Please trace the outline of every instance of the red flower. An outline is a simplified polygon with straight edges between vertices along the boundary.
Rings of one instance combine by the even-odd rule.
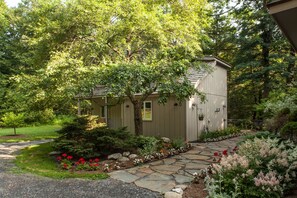
[[[80,158],[79,161],[85,161],[85,159],[84,158]]]
[[[100,165],[97,163],[93,165],[96,166],[96,167]]]
[[[214,152],[214,156],[219,156],[219,153],[218,152]]]
[[[65,162],[63,165],[64,168],[67,168],[68,166]]]
[[[90,167],[94,166],[92,165],[94,164],[89,164]]]
[[[81,163],[79,162],[75,162],[75,165],[79,165]]]
[[[58,161],[61,161],[62,159],[61,155],[60,157],[59,155],[57,158]]]
[[[227,152],[229,151],[225,150],[221,153],[224,155],[227,155]]]
[[[64,157],[67,157],[67,154],[65,153],[61,155]]]
[[[93,161],[98,162],[99,162],[99,158],[97,158]]]
[[[94,161],[92,160],[91,158],[89,161],[90,163]]]
[[[70,160],[74,157],[71,156],[68,156],[67,159]]]

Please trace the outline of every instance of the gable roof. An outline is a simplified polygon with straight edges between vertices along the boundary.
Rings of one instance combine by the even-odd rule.
[[[187,75],[189,80],[190,80],[193,85],[197,85],[197,82],[199,85],[199,81],[200,81],[210,73],[211,73],[211,70],[203,69],[198,71],[192,68],[190,68],[189,71],[188,75]],[[204,58],[200,59],[198,59],[202,62],[206,63],[210,68],[214,68],[215,66],[219,66],[224,68],[225,69],[230,69],[231,67],[229,64],[216,57],[212,56],[205,56]]]
[[[198,70],[200,71],[193,69],[195,68],[190,68],[187,76],[190,81],[193,85],[193,86],[197,87],[197,86],[204,77],[208,76],[211,72],[211,70],[206,69]],[[213,56],[206,56],[198,60],[205,63],[211,67],[212,68],[216,67],[214,66],[219,66],[224,68],[225,69],[230,69],[231,67],[229,64],[218,58]],[[106,91],[105,87],[101,85],[97,85],[93,90],[91,95],[90,98],[99,97],[105,96],[105,91]],[[152,93],[155,94],[157,94],[157,92]]]

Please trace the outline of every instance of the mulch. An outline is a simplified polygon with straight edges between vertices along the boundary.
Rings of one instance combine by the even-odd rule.
[[[206,190],[205,191],[205,186],[203,181],[202,179],[197,182],[190,184],[185,190],[183,194],[183,198],[206,198],[208,194]]]
[[[18,139],[23,138],[28,136],[23,134],[18,134],[16,135],[6,135],[0,136],[0,139]]]

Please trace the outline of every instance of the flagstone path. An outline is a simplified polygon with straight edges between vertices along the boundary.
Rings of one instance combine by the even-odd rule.
[[[141,166],[134,167],[129,169],[116,171],[109,173],[110,177],[117,180],[123,181],[127,183],[133,183],[137,186],[149,189],[150,190],[162,193],[168,192],[169,191],[176,187],[185,188],[194,178],[193,174],[196,172],[198,173],[201,169],[207,168],[213,161],[213,156],[214,152],[229,149],[229,150],[234,148],[238,142],[243,139],[240,137],[229,139],[218,142],[206,143],[194,143],[193,148],[187,152],[168,158],[149,163]]]

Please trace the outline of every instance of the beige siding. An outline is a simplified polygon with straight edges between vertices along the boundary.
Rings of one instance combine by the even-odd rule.
[[[216,66],[211,74],[202,79],[198,86],[198,89],[206,94],[206,103],[201,103],[198,97],[194,96],[188,101],[186,105],[187,125],[187,140],[192,141],[197,140],[202,132],[207,129],[210,131],[223,129],[227,124],[227,70],[219,66]],[[198,118],[198,114],[204,114],[204,118],[201,122]],[[220,110],[217,113],[216,110]]]
[[[172,98],[168,99],[170,100],[164,105],[157,103],[157,97],[152,96],[147,99],[147,101],[152,101],[152,121],[144,121],[143,123],[144,135],[161,136],[165,136],[174,139],[180,138],[185,139],[186,128],[185,105],[184,101],[180,106],[179,104],[175,105],[175,103],[179,103]],[[128,100],[126,100],[123,105],[123,125],[128,127],[128,130],[134,132],[134,119],[133,108],[132,103]]]
[[[108,104],[112,104],[108,106],[107,112],[108,122],[108,126],[112,128],[118,128],[122,126],[121,113],[121,104],[116,104],[116,101],[113,101],[109,99],[108,102]],[[104,97],[100,98],[95,98],[91,100],[92,102],[92,115],[101,115],[101,107],[105,105],[105,101]]]
[[[105,102],[104,97],[99,97],[101,98],[97,98],[91,99],[92,115],[96,115],[100,116],[101,114],[101,107],[105,105]]]

